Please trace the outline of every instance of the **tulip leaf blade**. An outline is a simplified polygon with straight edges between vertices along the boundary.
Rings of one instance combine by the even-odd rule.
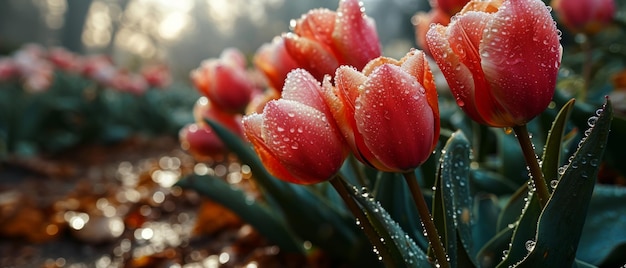
[[[591,264],[606,267],[613,267],[626,262],[626,258],[623,253],[626,248],[626,214],[626,188],[618,186],[597,185],[594,190],[589,209],[577,253],[577,258]]]
[[[498,264],[497,268],[509,267],[522,260],[528,255],[529,251],[528,249],[533,246],[535,236],[537,228],[537,221],[541,213],[541,206],[538,197],[534,194],[529,194],[521,215],[518,221],[513,225],[515,225],[507,253],[503,261]]]
[[[489,193],[479,193],[474,198],[474,204],[473,213],[475,221],[473,225],[473,236],[474,250],[469,256],[477,256],[479,250],[489,242],[489,240],[496,236],[497,233],[496,224],[501,211],[496,195]]]
[[[348,192],[354,200],[359,204],[360,208],[365,214],[369,223],[370,223],[386,247],[377,251],[386,250],[386,255],[391,257],[391,260],[383,260],[387,264],[393,263],[393,267],[430,267],[431,265],[425,252],[420,249],[414,241],[410,237],[391,216],[379,202],[373,199],[369,193],[360,191],[346,184],[347,188],[354,189]]]
[[[539,219],[534,245],[527,257],[514,266],[518,267],[557,266],[568,267],[574,264],[576,253],[582,232],[599,168],[599,164],[604,152],[611,127],[613,112],[611,102],[607,99],[603,107],[596,112],[597,117],[593,116],[589,121],[591,126],[586,132],[585,137],[580,141],[578,149],[572,157],[564,173],[561,177]]]
[[[491,171],[484,168],[478,167],[480,168],[472,168],[470,171],[470,175],[472,186],[476,191],[492,193],[498,195],[510,194],[516,191],[519,186],[508,179],[502,175],[496,172]]]
[[[476,256],[476,259],[479,267],[488,268],[495,267],[504,256],[504,252],[507,250],[513,234],[514,228],[506,228],[501,230],[493,237],[481,248]]]
[[[548,136],[544,150],[542,160],[542,170],[545,180],[549,183],[554,180],[558,180],[558,169],[560,164],[560,160],[563,137],[566,125],[575,103],[575,99],[570,99],[561,109],[553,122],[550,130]]]
[[[249,144],[245,142],[229,130],[220,124],[210,119],[203,119],[215,132],[218,136],[238,157],[241,162],[250,166],[254,179],[260,187],[272,208],[282,211],[287,222],[301,239],[306,240],[323,249],[333,256],[347,260],[352,263],[363,265],[371,265],[375,262],[375,254],[371,251],[369,242],[364,234],[355,226],[353,218],[346,211],[340,211],[319,195],[314,193],[305,187],[284,182],[274,177],[266,170],[261,161]]]
[[[267,205],[254,201],[247,197],[245,192],[240,189],[233,187],[220,178],[208,175],[204,176],[192,175],[180,180],[176,185],[183,188],[192,189],[201,194],[226,207],[234,212],[246,222],[250,224],[264,236],[282,249],[291,252],[299,252],[303,253],[302,241],[296,238],[282,216],[269,208]]]
[[[462,258],[456,258],[462,254],[469,255],[473,250],[471,210],[473,203],[469,188],[470,147],[469,142],[462,131],[456,131],[448,140],[443,148],[435,184],[436,186],[433,199],[433,217],[440,234],[443,238],[443,242],[450,259],[451,267],[468,267],[475,266],[473,262],[467,263],[456,263]]]

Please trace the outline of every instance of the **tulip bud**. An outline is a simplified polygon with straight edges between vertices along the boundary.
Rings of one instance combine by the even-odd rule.
[[[200,67],[192,71],[190,75],[191,79],[196,87],[200,92],[211,100],[211,102],[221,109],[231,113],[243,113],[255,89],[254,84],[247,76],[245,65],[245,61],[241,52],[231,49],[226,49],[219,59],[211,59],[203,61]]]
[[[273,175],[284,181],[301,184],[312,184],[328,180],[337,173],[346,156],[342,137],[332,119],[330,111],[321,95],[321,87],[319,83],[313,76],[303,69],[296,69],[289,74],[286,80],[281,99],[271,101],[266,104],[261,114],[255,113],[244,117],[243,122],[245,133],[268,171]]]
[[[182,128],[179,133],[179,138],[182,149],[188,152],[195,158],[200,161],[207,159],[219,157],[227,152],[226,147],[221,140],[210,127],[206,125],[202,126],[197,124],[189,124]]]
[[[479,123],[494,127],[511,127],[523,125],[545,110],[554,95],[557,73],[560,66],[562,49],[559,42],[559,36],[550,12],[541,0],[504,0],[484,1],[472,0],[452,20],[448,26],[438,25],[431,27],[427,35],[427,42],[433,57],[443,73],[458,104],[469,117]]]
[[[244,137],[241,122],[241,117],[239,114],[235,114],[227,113],[217,108],[205,97],[200,97],[196,102],[193,109],[193,114],[195,122],[198,126],[204,127],[208,127],[204,119],[209,119],[214,121],[222,125],[235,134],[240,137]]]
[[[433,77],[423,52],[414,49],[399,61],[388,58],[377,58],[366,65],[361,73],[352,67],[344,66],[338,68],[335,77],[335,86],[332,85],[328,76],[324,81],[325,97],[337,123],[356,157],[362,162],[383,171],[394,172],[406,172],[418,167],[430,156],[437,143],[440,129],[437,95]]]
[[[270,87],[277,91],[282,90],[286,76],[292,70],[298,67],[298,65],[294,60],[286,51],[284,40],[280,38],[274,38],[272,42],[261,46],[256,53],[253,60],[255,67],[261,71],[268,81]]]
[[[565,1],[561,0],[553,0],[551,4],[555,11],[559,20],[570,30],[577,33],[595,34],[600,31],[612,22],[615,15],[616,9],[614,0],[569,0]]]
[[[293,32],[282,35],[287,50],[293,59],[303,68],[310,72],[316,79],[321,80],[327,74],[332,75],[339,65],[351,65],[358,69],[363,68],[368,61],[381,55],[381,49],[374,21],[363,13],[361,3],[357,0],[341,0],[336,12],[325,9],[318,9],[312,10],[294,22]]]

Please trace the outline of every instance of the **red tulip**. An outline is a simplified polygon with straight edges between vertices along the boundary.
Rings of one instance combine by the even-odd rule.
[[[611,23],[615,15],[616,9],[614,0],[569,0],[565,1],[559,0],[553,0],[551,4],[553,6],[559,20],[569,29],[574,32],[580,32],[590,34],[597,33]]]
[[[274,38],[272,42],[262,45],[257,51],[253,60],[255,67],[261,71],[267,79],[270,87],[277,91],[282,90],[286,76],[292,70],[298,67],[298,65],[294,60],[286,51],[284,40],[280,38]]]
[[[141,74],[144,78],[149,86],[159,88],[165,88],[171,84],[172,79],[169,68],[166,64],[157,64],[153,65],[144,66],[141,70]]]
[[[560,45],[557,29],[548,9],[541,0],[525,0],[485,1],[473,0],[454,18],[448,26],[437,25],[432,27],[427,34],[427,42],[433,57],[443,73],[458,104],[468,116],[479,123],[494,127],[511,127],[523,125],[546,109],[554,94],[557,72],[560,66],[562,49]]]
[[[333,111],[334,117],[352,150],[353,154],[361,161],[382,171],[397,172],[409,171],[421,165],[431,154],[437,143],[440,129],[437,95],[433,77],[423,52],[417,50],[413,50],[399,61],[381,57],[372,61],[360,72],[351,67],[345,66],[338,68],[335,77],[335,87],[331,85],[329,76],[325,79],[323,84],[326,99]]]
[[[340,133],[333,121],[329,109],[323,99],[320,84],[313,76],[303,69],[297,69],[288,74],[282,94],[282,98],[268,102],[260,115],[256,113],[244,117],[243,122],[245,132],[268,171],[275,176],[285,181],[300,184],[312,184],[328,180],[337,173],[346,156],[346,150]]]
[[[221,109],[231,113],[243,113],[251,98],[251,95],[255,89],[254,84],[247,76],[247,72],[245,68],[245,59],[241,53],[236,50],[228,49],[224,51],[219,59],[211,59],[203,61],[200,67],[192,71],[190,76],[195,86],[200,92],[211,100],[211,102]]]
[[[195,158],[198,160],[202,160],[208,158],[212,158],[220,156],[226,152],[226,147],[221,140],[210,127],[206,125],[202,126],[194,123],[187,125],[180,130],[179,137],[182,149],[190,153]]]
[[[450,17],[453,16],[463,8],[469,1],[470,0],[430,0],[430,4],[433,9],[438,9],[445,13]]]
[[[232,132],[240,137],[244,137],[243,132],[241,121],[241,117],[239,114],[235,114],[227,113],[217,108],[205,97],[200,97],[196,102],[193,109],[193,114],[196,124],[202,127],[208,127],[204,120],[209,119],[214,121],[222,125]]]
[[[295,22],[293,33],[289,33],[282,36],[284,40],[286,49],[293,59],[303,68],[309,71],[315,77],[320,80],[327,74],[332,75],[339,65],[350,65],[360,69],[370,60],[381,55],[381,49],[374,21],[364,14],[361,4],[358,0],[341,0],[337,12],[324,9],[318,9],[312,10]]]

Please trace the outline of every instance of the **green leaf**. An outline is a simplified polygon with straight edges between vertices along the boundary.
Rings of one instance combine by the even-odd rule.
[[[345,211],[337,211],[336,205],[332,205],[326,200],[315,194],[306,187],[284,182],[272,176],[264,167],[259,158],[248,144],[242,141],[238,136],[219,124],[209,119],[205,120],[225,144],[238,156],[241,162],[250,166],[254,178],[263,191],[264,195],[271,207],[282,210],[286,220],[298,236],[303,240],[307,240],[336,257],[345,259],[352,263],[365,265],[377,263],[375,256],[371,250],[371,246],[365,235],[357,228],[354,218]]]
[[[499,196],[506,194],[510,194],[514,192],[518,189],[518,185],[500,174],[492,171],[481,168],[471,168],[470,173],[472,186],[475,192],[486,192],[495,194]]]
[[[478,267],[487,268],[495,267],[503,258],[505,253],[508,249],[514,229],[507,227],[499,232],[481,248],[476,257]]]
[[[497,231],[496,226],[498,218],[501,210],[498,204],[497,196],[489,193],[480,193],[474,197],[474,209],[473,213],[475,221],[473,225],[473,232],[472,230],[474,245],[474,250],[469,256],[475,256],[478,254],[478,250],[485,246],[489,240],[495,236]]]
[[[464,250],[466,255],[473,251],[472,231],[471,220],[471,208],[473,204],[469,189],[470,148],[469,143],[462,131],[456,131],[448,140],[442,151],[439,170],[436,182],[436,188],[433,199],[433,217],[440,234],[443,238],[443,242],[450,260],[451,267],[467,267],[476,266],[472,263],[457,263],[457,257],[460,251]],[[460,240],[461,248],[457,248],[457,233]]]
[[[626,258],[623,253],[626,246],[626,204],[626,188],[618,186],[610,186],[598,185],[595,189],[589,205],[589,210],[582,234],[580,240],[580,244],[577,254],[577,258],[583,261],[596,265],[607,267],[617,266],[626,262]],[[616,251],[621,247],[622,251]]]
[[[366,215],[367,219],[374,228],[385,248],[376,250],[385,252],[384,256],[388,256],[392,259],[383,260],[387,264],[394,265],[391,267],[432,267],[431,263],[428,261],[428,257],[390,216],[378,201],[374,200],[371,194],[355,189],[342,180],[342,182],[350,189],[354,189],[348,192],[353,199],[357,201],[361,209]]]
[[[541,212],[541,206],[538,197],[533,194],[528,197],[529,199],[526,203],[518,222],[514,223],[515,226],[509,248],[504,260],[497,266],[499,268],[512,266],[528,255],[529,251],[528,249],[534,247],[535,240],[534,240],[537,228],[537,222]]]
[[[516,192],[510,197],[507,203],[504,207],[498,219],[497,230],[500,231],[510,227],[509,225],[513,224],[518,221],[521,215],[521,210],[525,207],[526,201],[528,194],[528,188],[527,184],[523,184],[525,185],[520,186]]]
[[[613,112],[611,102],[607,99],[603,107],[597,111],[597,117],[593,117],[589,120],[591,128],[586,131],[586,135],[579,144],[579,148],[573,156],[539,219],[535,245],[525,259],[519,263],[517,267],[569,267],[573,265],[588,208],[598,173],[600,161],[603,155],[610,129]]]
[[[574,106],[575,99],[570,99],[562,108],[553,122],[549,132],[542,159],[542,170],[545,180],[550,184],[551,181],[558,179],[558,169],[561,162],[560,160],[561,152],[561,145],[563,140],[563,136],[568,118]]]
[[[178,181],[177,186],[193,189],[199,193],[228,208],[234,212],[246,222],[250,224],[264,236],[283,250],[290,252],[304,252],[301,241],[296,238],[282,216],[269,208],[264,204],[255,201],[247,196],[245,192],[238,188],[231,186],[220,178],[209,176],[190,176]]]

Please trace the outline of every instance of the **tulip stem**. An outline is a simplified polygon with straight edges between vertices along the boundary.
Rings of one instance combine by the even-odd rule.
[[[546,183],[540,166],[539,165],[537,157],[534,151],[534,146],[530,138],[526,125],[519,126],[513,127],[513,131],[514,130],[521,147],[524,156],[527,164],[529,168],[532,181],[534,184],[535,191],[538,195],[539,200],[542,206],[542,208],[545,207],[550,195],[548,189],[547,183]]]
[[[383,241],[381,241],[380,237],[368,219],[366,212],[363,211],[352,197],[350,193],[349,185],[341,176],[337,175],[329,181],[343,200],[348,208],[357,220],[357,223],[362,229],[368,238],[370,242],[375,248],[386,267],[393,267],[394,265],[391,257],[387,251]]]
[[[444,268],[449,268],[448,258],[435,225],[431,216],[429,209],[419,185],[414,171],[409,171],[411,172],[402,173],[408,185],[412,195],[421,220],[425,229],[428,240],[433,251],[439,267]]]

